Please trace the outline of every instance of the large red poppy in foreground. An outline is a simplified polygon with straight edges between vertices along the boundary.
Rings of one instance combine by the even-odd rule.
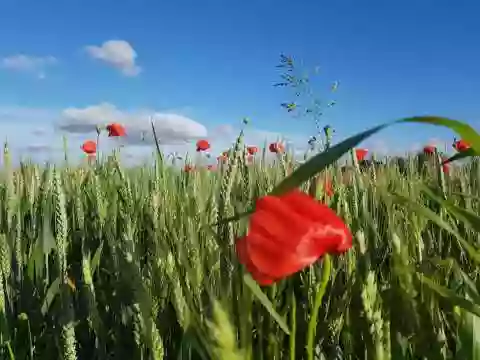
[[[262,285],[267,285],[297,272],[314,263],[325,254],[330,253],[336,254],[346,252],[352,245],[352,236],[349,230],[342,220],[327,206],[319,203],[307,195],[297,190],[295,190],[287,194],[280,196],[266,196],[257,200],[255,212],[251,217],[247,235],[237,240],[236,249],[239,260],[258,283]]]

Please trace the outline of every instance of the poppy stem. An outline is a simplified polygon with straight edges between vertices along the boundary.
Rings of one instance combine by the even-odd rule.
[[[312,311],[311,316],[309,320],[307,334],[307,360],[314,360],[314,343],[316,332],[318,316],[319,310],[321,306],[323,297],[326,291],[327,286],[330,278],[331,270],[331,261],[330,257],[327,253],[324,257],[322,265],[322,275],[320,284],[318,284],[315,297]]]

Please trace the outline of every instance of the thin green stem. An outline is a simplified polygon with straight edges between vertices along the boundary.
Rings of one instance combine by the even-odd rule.
[[[310,319],[308,324],[307,337],[307,360],[314,360],[314,343],[316,331],[318,314],[327,285],[330,278],[331,270],[331,260],[328,254],[324,256],[322,267],[322,275],[320,284],[317,287],[314,303]]]
[[[290,325],[290,332],[291,330],[289,341],[290,351],[289,349],[290,360],[295,360],[296,350],[296,315],[297,317],[296,308],[296,300],[293,288],[291,289],[290,290],[290,301],[291,311],[290,320],[291,318]]]

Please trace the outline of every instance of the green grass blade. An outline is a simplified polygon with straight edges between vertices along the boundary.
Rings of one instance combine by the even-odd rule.
[[[475,150],[471,148],[467,150],[456,154],[446,160],[441,163],[444,164],[445,164],[463,159],[468,157],[479,156],[480,154],[475,151]]]
[[[349,138],[321,153],[311,158],[303,164],[287,178],[286,178],[272,190],[271,195],[281,195],[299,186],[336,161],[343,155],[369,137],[391,125],[403,123],[422,123],[447,127],[459,134],[463,139],[472,144],[476,151],[480,154],[480,136],[470,126],[459,121],[437,116],[418,116],[398,120],[380,125],[353,136]]]
[[[477,316],[462,309],[460,312],[460,322],[458,338],[457,340],[460,342],[460,349],[457,355],[457,359],[465,359],[480,360],[480,318]]]
[[[403,204],[409,207],[413,211],[431,221],[438,226],[443,229],[455,236],[457,240],[472,259],[478,264],[480,264],[480,253],[459,234],[456,230],[451,227],[441,218],[435,213],[431,210],[415,202],[408,198],[398,194],[392,194],[392,196],[399,204]]]
[[[461,138],[471,145],[471,147],[477,152],[475,153],[480,153],[480,135],[469,125],[465,123],[455,120],[442,117],[432,116],[423,116],[417,117],[408,118],[401,120],[397,121],[398,124],[403,122],[408,123],[420,123],[429,124],[437,126],[441,126],[446,127],[457,133]]]
[[[351,149],[372,135],[389,126],[389,124],[383,124],[353,136],[317,155],[309,159],[296,170],[288,177],[286,178],[271,191],[270,195],[281,195],[299,186],[306,181],[320,172],[328,166],[332,164]]]
[[[245,283],[249,288],[255,296],[265,308],[277,323],[284,332],[289,336],[290,332],[288,326],[285,320],[277,313],[268,297],[264,294],[256,282],[252,278],[249,274],[245,274],[243,278]]]
[[[477,316],[480,316],[480,306],[465,298],[458,296],[455,291],[449,289],[437,284],[432,280],[421,273],[417,273],[417,276],[420,282],[425,285],[440,296],[450,302],[453,306],[457,306]]]
[[[462,220],[478,232],[480,232],[480,216],[466,209],[460,207],[454,204],[450,201],[444,199],[437,196],[433,190],[422,184],[418,185],[421,187],[423,193],[431,199],[437,202],[449,212],[457,218]]]

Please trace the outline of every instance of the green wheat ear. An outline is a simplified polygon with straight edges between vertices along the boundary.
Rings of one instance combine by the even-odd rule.
[[[208,323],[211,338],[212,338],[215,344],[215,353],[218,360],[228,359],[235,360],[244,360],[245,358],[242,353],[237,347],[236,340],[236,331],[233,327],[226,312],[224,310],[219,302],[215,299],[213,306],[213,321]]]

